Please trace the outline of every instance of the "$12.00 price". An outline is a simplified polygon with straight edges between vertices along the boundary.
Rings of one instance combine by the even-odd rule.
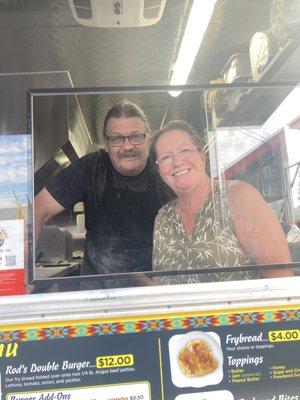
[[[294,329],[296,330],[285,330],[269,331],[268,333],[268,337],[270,342],[276,342],[295,341],[299,341],[300,339],[300,330],[298,329]]]
[[[96,358],[96,368],[104,368],[121,367],[130,366],[134,365],[134,358],[133,354],[123,354],[119,355],[100,356]]]

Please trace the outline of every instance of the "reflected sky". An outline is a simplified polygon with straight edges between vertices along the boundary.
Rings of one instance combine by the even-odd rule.
[[[30,183],[31,179],[30,168],[31,164],[30,157],[31,151],[30,149],[31,143],[29,135],[0,135],[0,209],[15,207],[17,206],[17,201],[26,206],[28,202],[27,194],[31,199],[31,188]],[[17,199],[15,198],[14,193],[16,194]]]

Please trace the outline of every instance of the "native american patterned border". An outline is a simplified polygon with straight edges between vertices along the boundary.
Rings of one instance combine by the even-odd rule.
[[[146,317],[141,320],[132,318],[132,320],[126,319],[117,322],[101,321],[76,321],[71,325],[67,325],[63,322],[55,324],[51,323],[48,327],[43,326],[39,327],[28,326],[23,329],[6,330],[0,327],[0,343],[22,342],[58,339],[67,339],[83,337],[113,335],[117,335],[135,333],[141,333],[171,331],[181,329],[191,330],[195,329],[221,327],[222,326],[253,325],[269,323],[281,323],[293,321],[300,321],[300,309],[270,309],[233,313],[232,312],[214,313],[207,315],[203,313],[190,313],[190,315],[177,316],[167,315],[162,318],[156,318]]]

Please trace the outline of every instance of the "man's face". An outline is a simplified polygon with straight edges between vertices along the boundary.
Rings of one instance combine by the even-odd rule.
[[[118,118],[110,118],[107,123],[106,134],[107,137],[120,136],[126,137],[123,143],[120,147],[114,147],[106,137],[105,150],[108,153],[114,168],[124,176],[136,176],[143,170],[146,165],[149,154],[150,144],[150,132],[147,132],[145,125],[142,119],[135,117],[128,118],[124,117]],[[130,135],[146,134],[144,142],[140,144],[133,144],[127,139]]]

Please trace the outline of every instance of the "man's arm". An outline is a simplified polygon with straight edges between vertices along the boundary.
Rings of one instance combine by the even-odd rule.
[[[48,191],[45,187],[38,194],[35,198],[35,241],[37,245],[39,239],[40,233],[45,222],[46,222],[52,217],[58,214],[64,210],[64,207],[56,201],[52,195]]]

